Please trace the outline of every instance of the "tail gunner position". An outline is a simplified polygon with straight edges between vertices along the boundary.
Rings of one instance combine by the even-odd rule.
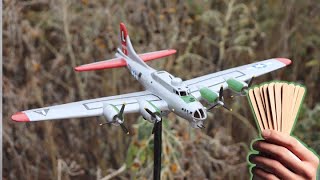
[[[122,67],[126,66],[130,72],[132,76],[142,84],[146,90],[137,92],[76,102],[36,109],[19,112],[11,116],[13,121],[23,122],[85,117],[100,116],[104,116],[107,122],[116,125],[120,125],[127,134],[128,132],[127,128],[123,125],[124,119],[124,114],[138,112],[147,120],[152,123],[162,120],[162,116],[172,112],[188,121],[193,128],[204,128],[203,122],[207,117],[207,111],[217,106],[221,106],[227,109],[223,101],[223,90],[227,88],[239,95],[245,95],[247,88],[251,85],[253,78],[286,66],[291,64],[291,60],[283,58],[275,58],[254,63],[206,75],[185,81],[180,78],[176,77],[165,71],[158,71],[148,66],[145,62],[174,54],[177,51],[172,49],[141,54],[137,54],[133,48],[125,26],[122,22],[120,25],[120,37],[121,49],[117,48],[116,58],[79,66],[74,69],[77,71],[88,71]],[[203,99],[209,107],[205,107],[198,101]]]

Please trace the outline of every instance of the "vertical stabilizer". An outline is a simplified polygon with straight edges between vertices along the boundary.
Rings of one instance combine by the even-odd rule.
[[[134,61],[145,67],[150,68],[136,53],[132,45],[129,37],[128,32],[124,23],[120,23],[120,37],[121,49],[123,53],[124,54]]]
[[[120,38],[121,48],[122,52],[126,55],[128,55],[127,45],[127,41],[126,39],[128,35],[127,29],[126,28],[124,24],[125,23],[120,23]]]

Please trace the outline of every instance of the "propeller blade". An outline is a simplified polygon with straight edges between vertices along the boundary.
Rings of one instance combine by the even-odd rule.
[[[126,105],[126,103],[123,103],[123,104],[119,112],[118,116],[122,121],[123,119],[123,115],[124,109]]]
[[[129,132],[127,128],[125,126],[125,124],[124,126],[121,122],[120,125],[123,131],[127,134],[129,134]]]
[[[252,76],[252,77],[248,83],[248,87],[250,87],[252,84],[255,77],[256,76]]]
[[[152,112],[147,108],[144,109],[153,117],[151,118],[156,118],[156,117],[155,113]]]
[[[219,101],[222,101],[223,99],[223,86],[221,86],[219,92]]]
[[[233,110],[224,105],[222,105],[224,108],[230,111],[231,111]]]
[[[208,108],[208,111],[212,109],[218,105],[220,104],[217,103]]]
[[[106,124],[109,124],[109,122],[104,122],[106,123],[101,123],[98,125],[102,126]]]

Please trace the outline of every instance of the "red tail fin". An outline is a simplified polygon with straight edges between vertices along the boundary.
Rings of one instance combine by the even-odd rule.
[[[127,39],[128,33],[125,25],[123,24],[125,23],[120,23],[120,39],[122,52],[126,55],[128,55],[127,44]]]

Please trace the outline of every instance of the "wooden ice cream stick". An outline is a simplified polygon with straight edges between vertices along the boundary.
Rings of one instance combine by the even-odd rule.
[[[282,86],[282,101],[281,108],[282,106],[281,113],[281,128],[282,126],[281,132],[285,132],[286,128],[286,120],[287,114],[285,113],[287,113],[286,109],[288,105],[288,84],[286,83],[285,82]]]
[[[285,87],[286,88],[285,93],[285,97],[287,98],[285,102],[286,103],[285,105],[284,114],[285,114],[284,118],[285,124],[283,133],[284,132],[288,134],[290,133],[291,129],[290,130],[291,118],[292,114],[291,109],[293,101],[294,92],[295,86],[294,84],[290,84]]]
[[[294,114],[293,115],[295,104],[297,103],[298,95],[300,88],[300,86],[298,85],[296,85],[294,90],[293,101],[292,106],[290,111],[291,113],[291,115],[290,119],[293,120],[295,119]]]
[[[265,109],[267,117],[268,125],[270,129],[274,130],[273,122],[270,109],[270,105],[268,92],[268,84],[265,84],[263,87],[264,97]]]
[[[297,119],[297,114],[298,112],[303,99],[303,97],[305,93],[305,88],[303,87],[299,87],[299,90],[297,100],[295,104],[295,106],[291,117],[292,117],[291,123],[289,125],[290,129],[289,133],[290,133],[294,124],[296,117]]]
[[[275,83],[270,83],[268,86],[268,90],[269,98],[271,113],[273,122],[273,126],[275,130],[280,131],[279,126],[278,128],[277,117],[276,107],[275,100]]]
[[[265,109],[265,105],[264,96],[263,86],[260,86],[259,88],[261,99],[264,109]]]
[[[260,91],[258,87],[254,88],[254,93],[258,107],[258,109],[260,113],[263,124],[265,128],[265,129],[269,129],[268,123],[266,118],[266,114],[264,110],[263,104],[262,103]]]
[[[256,118],[257,121],[261,131],[265,129],[262,122],[259,110],[258,109],[257,102],[256,102],[254,94],[253,89],[250,89],[249,92],[249,96],[250,102],[253,108]]]
[[[276,109],[277,119],[277,123],[279,131],[282,131],[282,114],[281,116],[282,112],[282,87],[283,83],[276,83],[275,86],[275,101]]]

